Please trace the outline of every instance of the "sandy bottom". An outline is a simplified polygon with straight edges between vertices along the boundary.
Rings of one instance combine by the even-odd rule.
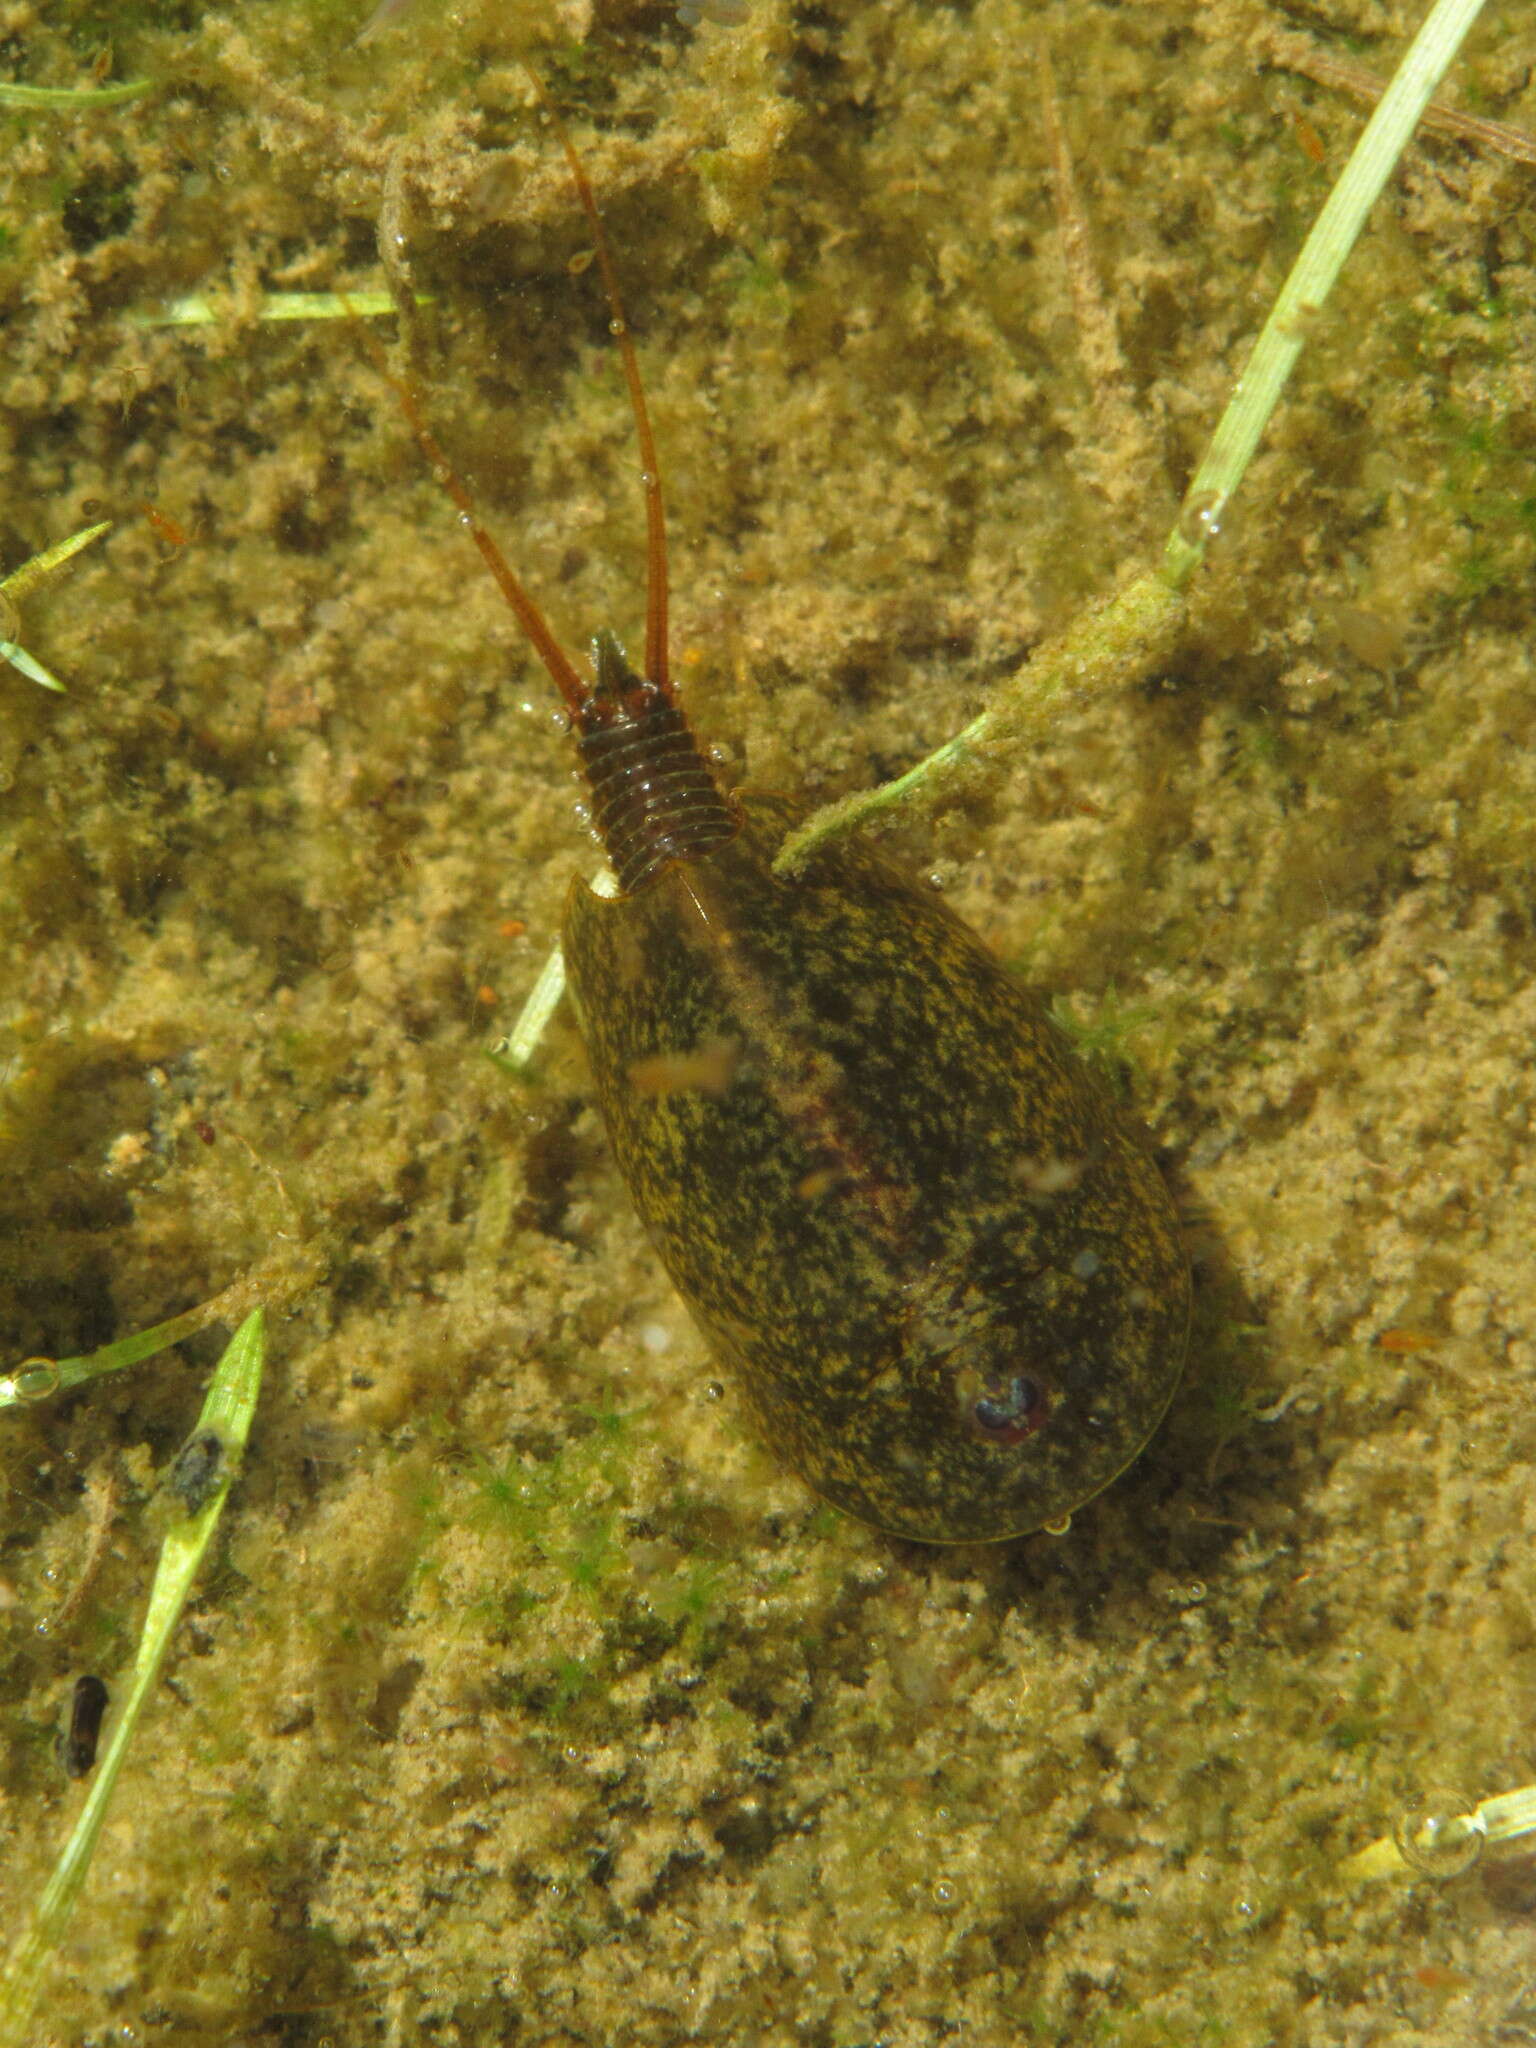
[[[1318,51],[1384,72],[1421,9],[1392,0],[752,5],[744,24],[687,29],[661,4],[416,4],[357,47],[366,1],[250,0],[225,19],[151,0],[0,9],[3,69],[37,84],[152,74],[154,95],[93,113],[0,113],[1,564],[105,517],[114,531],[23,605],[21,641],[70,683],[60,698],[1,668],[0,1305],[6,1357],[75,1354],[241,1284],[271,1307],[269,1377],[248,1463],[48,1987],[39,2043],[764,2044],[764,2048],[1448,2044],[1536,2041],[1531,1863],[1351,1888],[1338,1863],[1437,1786],[1475,1800],[1536,1778],[1531,1374],[1536,1355],[1533,631],[1536,248],[1528,170],[1489,149],[1431,139],[1397,178],[1218,547],[1176,654],[1114,698],[1064,706],[1048,743],[891,837],[1122,1073],[1192,1208],[1200,1311],[1186,1385],[1150,1453],[1062,1536],[949,1553],[894,1544],[821,1508],[753,1437],[648,1251],[605,1150],[568,1020],[521,1086],[481,1057],[530,987],[590,848],[547,685],[423,464],[380,373],[345,322],[260,323],[261,292],[380,288],[380,251],[423,294],[415,362],[438,433],[567,645],[608,624],[638,645],[644,597],[638,462],[582,217],[514,59],[535,53],[601,192],[655,414],[671,509],[676,658],[697,723],[741,779],[829,798],[903,770],[984,704],[1040,640],[1154,554],[1246,346],[1360,122],[1356,102],[1288,67]],[[51,1748],[70,1678],[130,1658],[157,1543],[155,1494],[223,1340],[215,1327],[176,1353],[0,1423],[0,1931],[18,1927],[79,1802]],[[1536,130],[1536,36],[1523,10],[1494,6],[1459,79],[1465,105]],[[1049,44],[1075,199],[1053,173],[1037,52]],[[128,318],[197,289],[215,323],[149,330]]]

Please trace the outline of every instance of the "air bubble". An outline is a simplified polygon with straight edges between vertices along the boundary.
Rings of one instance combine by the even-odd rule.
[[[1193,493],[1185,499],[1177,521],[1177,529],[1182,539],[1192,546],[1203,546],[1217,536],[1225,506],[1225,498],[1218,492],[1206,490]]]
[[[616,338],[622,337],[627,332],[625,322],[617,318],[612,318],[609,322],[609,333]]]
[[[38,1355],[24,1360],[16,1369],[11,1382],[16,1399],[26,1402],[41,1400],[55,1392],[60,1383],[61,1376],[58,1361]]]
[[[1446,1879],[1468,1870],[1480,1857],[1486,1836],[1486,1823],[1470,1802],[1453,1790],[1433,1788],[1406,1809],[1394,1824],[1393,1839],[1405,1863],[1422,1875]]]

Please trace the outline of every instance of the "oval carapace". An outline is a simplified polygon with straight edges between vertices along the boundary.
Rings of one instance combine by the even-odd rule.
[[[1113,1479],[1143,1446],[1168,1405],[1182,1365],[1189,1310],[1189,1275],[1170,1196],[1143,1143],[1032,998],[932,891],[854,840],[821,847],[792,878],[775,875],[772,861],[801,808],[779,796],[719,793],[676,707],[600,640],[591,708],[575,718],[597,819],[622,893],[609,898],[575,882],[563,925],[567,969],[610,1142],[641,1217],[673,1281],[717,1356],[734,1370],[768,1441],[827,1500],[893,1533],[934,1542],[1003,1539],[1065,1515]]]
[[[716,1355],[733,1368],[770,1444],[829,1501],[896,1534],[938,1543],[1008,1538],[1069,1514],[1134,1459],[1162,1416],[1182,1370],[1190,1281],[1170,1196],[1142,1141],[1032,999],[934,894],[856,840],[822,844],[791,877],[774,873],[773,860],[800,811],[784,797],[722,792],[689,729],[668,677],[666,538],[656,449],[603,229],[585,175],[563,130],[561,140],[593,232],[637,424],[648,527],[646,662],[638,675],[608,634],[596,641],[594,679],[582,678],[485,529],[406,387],[397,386],[412,426],[567,706],[618,895],[574,884],[563,923],[567,970],[614,1154],[662,1261]]]

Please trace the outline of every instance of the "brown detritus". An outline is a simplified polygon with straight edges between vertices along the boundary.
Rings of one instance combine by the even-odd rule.
[[[1122,516],[1134,507],[1140,531],[1151,533],[1162,518],[1166,488],[1144,414],[1135,402],[1112,311],[1102,290],[1094,261],[1089,228],[1060,111],[1049,47],[1042,42],[1038,53],[1040,106],[1050,160],[1051,183],[1063,263],[1071,294],[1078,360],[1095,402],[1097,435],[1083,454],[1095,486]]]
[[[55,1634],[65,1628],[79,1610],[95,1582],[108,1550],[118,1505],[118,1490],[116,1478],[107,1459],[103,1457],[88,1474],[81,1498],[81,1510],[85,1516],[84,1552],[71,1587],[50,1618],[50,1631]]]
[[[1274,31],[1266,39],[1266,54],[1274,65],[1309,77],[1318,83],[1336,87],[1369,104],[1374,104],[1385,90],[1386,80],[1366,66],[1336,55],[1297,35]],[[1430,100],[1421,118],[1421,129],[1446,138],[1462,141],[1527,166],[1536,166],[1536,135],[1514,126],[1463,111],[1438,99]]]

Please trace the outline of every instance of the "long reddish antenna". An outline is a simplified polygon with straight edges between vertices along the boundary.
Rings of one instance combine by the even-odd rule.
[[[395,392],[410,427],[436,479],[443,485],[518,621],[574,717],[589,700],[592,693],[556,640],[544,617],[480,519],[470,493],[426,423],[413,385],[394,374],[376,337],[356,315],[350,315],[379,372]]]
[[[549,98],[538,75],[525,61],[523,66],[561,142],[577,193],[591,228],[611,317],[610,326],[620,351],[643,463],[642,478],[647,524],[646,677],[668,698],[672,697],[668,649],[668,577],[665,518],[658,457],[637,360],[608,243],[593,192],[562,117]]]

